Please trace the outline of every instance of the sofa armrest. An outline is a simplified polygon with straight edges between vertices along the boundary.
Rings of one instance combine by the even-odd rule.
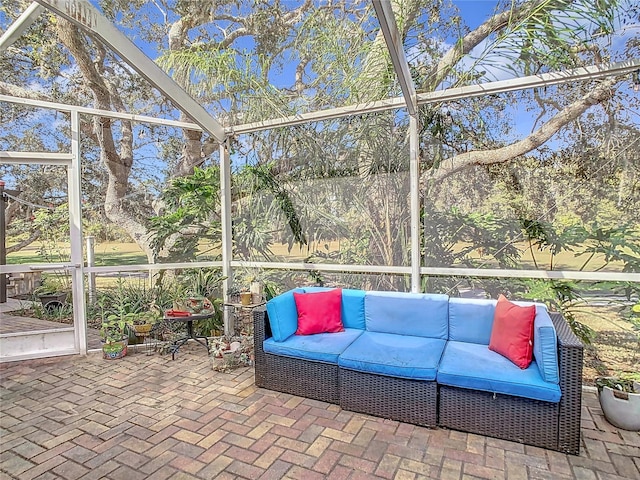
[[[549,313],[555,327],[558,341],[558,356],[560,385],[562,396],[560,403],[559,422],[559,449],[569,454],[578,454],[580,442],[580,426],[582,391],[583,345],[571,329],[561,314],[557,313]]]
[[[255,384],[260,387],[266,386],[267,369],[266,364],[266,359],[263,344],[264,340],[271,337],[271,332],[266,308],[265,307],[253,309],[253,325],[254,329],[253,333],[254,341],[254,355],[255,377]]]

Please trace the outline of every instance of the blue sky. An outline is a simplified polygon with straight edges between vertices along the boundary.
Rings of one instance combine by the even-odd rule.
[[[475,28],[487,19],[494,11],[496,5],[496,1],[483,0],[479,1],[469,0],[456,0],[452,3],[459,9],[464,20],[467,26],[471,29]],[[157,47],[163,48],[164,44],[156,45],[145,44],[135,31],[125,32],[129,38],[141,48],[152,58],[157,58]],[[292,80],[294,73],[294,64],[285,64],[280,74],[281,78],[280,85],[288,86],[292,84]],[[532,122],[532,116],[525,113],[518,115],[518,130],[522,133],[528,133]],[[146,8],[147,13],[151,14],[152,18],[161,23],[162,18],[157,8],[150,2]],[[7,25],[6,19],[0,15],[0,28],[5,29]],[[253,46],[253,40],[243,40],[248,48]],[[92,0],[92,3],[97,4],[96,0]],[[482,81],[491,80],[493,78],[488,78]],[[167,40],[163,38],[163,43]],[[455,41],[452,37],[451,42]]]

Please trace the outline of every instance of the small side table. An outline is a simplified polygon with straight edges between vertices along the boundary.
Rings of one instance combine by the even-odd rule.
[[[233,309],[234,319],[234,330],[237,330],[236,320],[240,321],[242,327],[246,326],[250,331],[245,333],[253,334],[252,330],[253,324],[251,315],[253,310],[266,304],[266,301],[262,301],[245,305],[240,302],[231,301],[227,303],[224,303],[224,307]],[[234,333],[238,334],[241,332],[237,331]]]
[[[215,313],[210,313],[206,314],[193,314],[189,316],[174,316],[164,315],[164,321],[170,323],[181,322],[186,323],[187,333],[186,331],[186,336],[173,341],[171,346],[172,360],[175,360],[175,355],[178,351],[180,347],[186,343],[191,338],[206,348],[208,355],[209,350],[208,343],[208,338],[205,336],[198,336],[194,335],[193,324],[194,321],[206,319],[213,317]]]

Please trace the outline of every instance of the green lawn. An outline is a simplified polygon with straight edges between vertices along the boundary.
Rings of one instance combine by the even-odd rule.
[[[146,264],[148,259],[135,243],[119,243],[112,242],[96,244],[95,249],[96,266],[106,266]],[[61,263],[69,261],[69,245],[61,244],[56,249],[56,253],[45,258],[40,253],[40,245],[32,245],[18,252],[7,255],[7,264],[50,263]],[[287,244],[274,244],[271,249],[278,261],[300,262],[310,256],[307,248],[300,249],[294,246],[289,252]],[[587,256],[576,257],[572,252],[563,251],[553,259],[553,269],[576,271],[581,268]],[[536,269],[535,264],[525,243],[515,244],[521,253],[520,264],[523,269]],[[540,252],[535,251],[538,270],[549,269],[551,260],[548,251]],[[593,257],[586,269],[588,271],[596,271],[604,264],[602,255]],[[486,263],[482,268],[493,268],[497,267],[492,258],[476,253],[475,258]],[[601,270],[604,271],[622,271],[623,265],[619,262],[612,262]],[[202,245],[200,249],[209,257],[221,253],[213,250],[207,245]],[[340,245],[339,241],[326,242],[329,246],[329,251],[339,251]]]
[[[105,243],[103,244],[97,244],[95,248],[95,266],[102,266],[133,265],[147,263],[147,256],[139,249],[135,243]],[[14,253],[7,255],[7,264],[13,265],[26,264],[53,263],[65,263],[70,261],[70,250],[68,244],[60,244],[55,253],[50,255],[44,256],[40,254],[40,245],[33,245]]]

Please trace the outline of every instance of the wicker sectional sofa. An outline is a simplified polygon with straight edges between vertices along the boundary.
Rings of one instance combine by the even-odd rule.
[[[322,291],[319,287],[307,287],[286,292],[268,302],[267,308],[254,311],[255,383],[260,387],[338,404],[344,409],[429,427],[444,427],[523,443],[572,454],[579,454],[581,402],[582,346],[560,314],[548,313],[544,305],[536,304],[533,349],[534,360],[528,368],[521,370],[505,358],[488,348],[496,300],[455,299],[444,295],[342,290],[342,317],[344,332],[301,336],[295,335],[297,315],[293,292],[306,293]]]

